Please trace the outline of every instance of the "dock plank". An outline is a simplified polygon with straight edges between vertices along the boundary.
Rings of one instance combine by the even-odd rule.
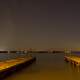
[[[1,60],[0,65],[0,71],[1,71],[14,66],[19,64],[24,63],[32,59],[32,57],[28,57],[24,58],[20,58],[9,60],[4,61],[2,62]]]
[[[65,56],[64,58],[68,61],[80,66],[80,57],[76,56]]]

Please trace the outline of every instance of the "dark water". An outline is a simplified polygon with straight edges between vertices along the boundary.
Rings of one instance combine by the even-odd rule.
[[[63,53],[61,54],[62,53],[58,54],[57,53],[55,54],[50,54],[46,53],[42,54],[41,54],[36,53],[32,55],[37,57],[36,63],[35,61],[32,65],[31,65],[28,67],[24,69],[19,72],[17,72],[6,78],[5,80],[80,80],[80,72],[79,67],[75,67],[72,65],[64,61],[64,54]],[[12,57],[11,55],[8,56],[14,58],[13,55],[15,56],[17,56],[13,54],[12,53]],[[7,60],[7,55],[4,56],[3,54],[3,57],[6,57]],[[18,56],[16,57],[20,56],[22,55],[17,55]]]

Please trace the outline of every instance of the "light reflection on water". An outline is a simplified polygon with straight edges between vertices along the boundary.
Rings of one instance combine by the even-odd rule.
[[[45,53],[41,54],[36,53],[31,55],[38,57],[37,58],[36,62],[35,62],[31,65],[28,67],[24,69],[19,72],[17,72],[10,76],[5,79],[6,80],[80,80],[80,68],[78,67],[76,67],[72,65],[71,64],[64,61],[64,54],[63,53],[61,54],[62,53],[58,54],[59,53],[54,54],[50,54],[46,53],[45,55]],[[14,55],[13,53],[12,55]],[[18,56],[20,56],[19,54]]]

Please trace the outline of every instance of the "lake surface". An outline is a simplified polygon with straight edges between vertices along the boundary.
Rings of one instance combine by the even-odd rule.
[[[64,61],[64,54],[62,53],[58,54],[60,53],[52,54],[45,53],[41,54],[39,53],[35,53],[31,55],[38,57],[37,58],[36,62],[35,62],[29,66],[19,72],[14,73],[10,76],[5,79],[6,80],[80,80],[80,68],[78,67],[76,67]],[[0,57],[0,59],[3,59],[1,56],[5,57],[3,58],[5,59],[9,58],[8,59],[20,56],[24,56],[22,55],[18,55],[20,54],[16,55],[15,54],[9,55],[1,54]]]

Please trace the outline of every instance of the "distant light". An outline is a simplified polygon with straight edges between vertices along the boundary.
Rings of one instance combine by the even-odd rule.
[[[5,51],[7,49],[0,49],[0,51]]]
[[[0,48],[0,51],[7,51],[11,49],[8,48]]]

